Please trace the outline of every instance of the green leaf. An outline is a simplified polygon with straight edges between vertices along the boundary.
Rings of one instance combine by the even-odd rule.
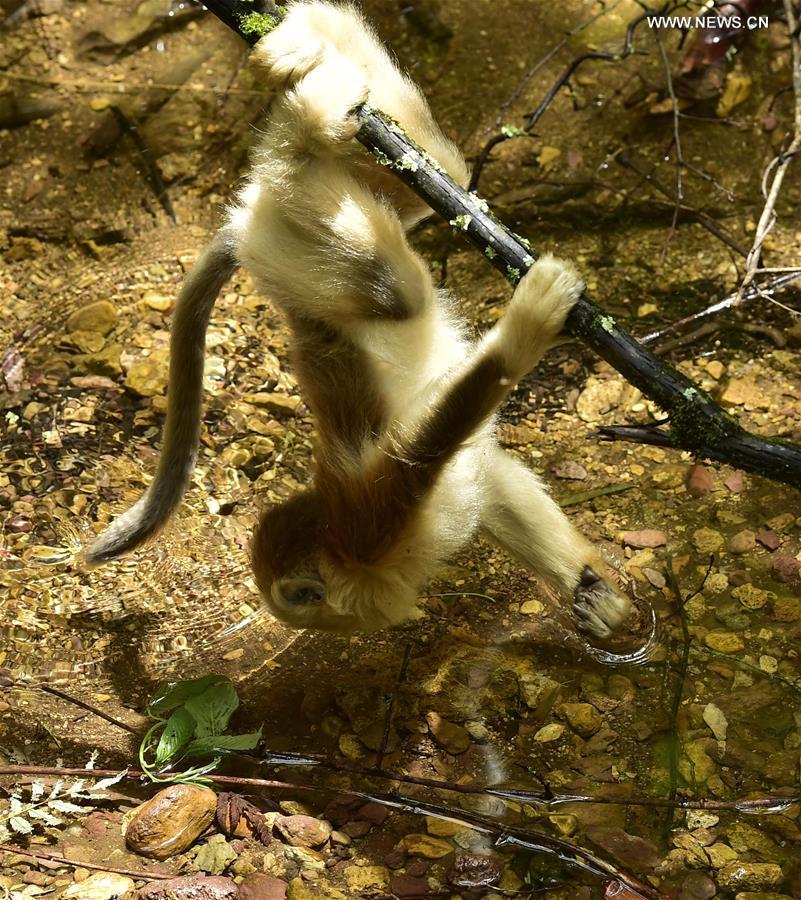
[[[225,730],[232,715],[238,706],[239,700],[235,689],[230,680],[213,685],[200,695],[191,697],[185,702],[184,707],[193,717],[196,723],[195,731],[196,737],[202,737],[222,734]]]
[[[148,715],[154,718],[165,719],[167,713],[185,704],[189,698],[202,694],[212,686],[230,682],[226,675],[212,674],[195,679],[161,683],[148,704]]]
[[[191,742],[185,751],[185,756],[201,756],[212,755],[216,756],[234,751],[253,749],[258,743],[262,734],[261,727],[257,732],[235,735],[214,735],[198,738]]]
[[[160,768],[170,761],[175,759],[195,734],[196,726],[195,720],[191,714],[186,708],[180,708],[168,720],[159,740],[155,755],[154,767]]]

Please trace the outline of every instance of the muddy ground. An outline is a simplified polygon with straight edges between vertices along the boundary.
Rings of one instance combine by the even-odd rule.
[[[163,418],[169,324],[177,287],[218,222],[267,106],[241,40],[195,6],[38,0],[8,11],[0,45],[0,252],[2,407],[0,598],[0,769],[16,765],[122,767],[136,764],[137,736],[40,688],[54,687],[144,734],[146,701],[161,680],[222,671],[235,681],[241,700],[236,731],[263,726],[267,749],[321,755],[352,772],[227,763],[227,771],[337,789],[391,792],[432,802],[585,847],[613,867],[598,877],[548,853],[534,853],[480,830],[373,803],[331,806],[333,794],[271,791],[284,812],[326,817],[338,830],[319,847],[295,846],[279,831],[267,847],[250,837],[202,838],[202,847],[156,865],[124,849],[120,820],[148,791],[123,782],[109,801],[81,800],[60,826],[38,819],[27,836],[11,823],[10,792],[29,804],[32,776],[6,775],[0,820],[19,849],[68,858],[73,864],[0,852],[0,885],[14,896],[111,896],[147,881],[147,873],[203,872],[262,886],[260,896],[318,897],[531,896],[612,896],[616,868],[673,897],[801,897],[801,827],[797,802],[758,816],[731,808],[748,799],[799,795],[801,747],[801,521],[796,490],[725,466],[699,466],[678,450],[598,441],[598,425],[654,421],[660,411],[577,343],[560,346],[515,392],[498,425],[502,444],[546,477],[580,529],[605,548],[639,597],[631,645],[646,639],[652,608],[660,625],[647,660],[613,666],[593,656],[545,588],[499,551],[475,541],[429,587],[424,622],[377,636],[345,638],[288,632],[263,612],[247,563],[247,539],[261,504],[285,498],[308,481],[314,428],[288,364],[286,329],[245,273],[237,273],[217,304],[209,332],[205,424],[198,467],[180,517],[160,541],[122,561],[88,572],[79,550],[140,493],[154,468]],[[585,63],[540,120],[533,135],[497,147],[481,176],[480,192],[533,246],[578,260],[593,297],[637,335],[650,332],[735,291],[762,207],[761,173],[792,127],[789,39],[772,6],[770,28],[749,33],[732,58],[723,90],[699,102],[691,84],[680,104],[684,202],[725,230],[726,242],[677,207],[672,105],[654,32],[637,31],[637,56]],[[473,156],[502,123],[520,124],[571,60],[584,50],[618,50],[638,5],[465,0],[409,5],[365,0],[364,8],[426,93],[445,131]],[[667,357],[755,431],[801,442],[799,329],[791,313],[764,300],[713,320],[714,329],[662,348]],[[430,221],[412,238],[478,331],[496,320],[511,292],[495,272],[441,222]],[[796,163],[780,196],[763,264],[790,267],[801,261],[801,180]],[[385,770],[454,785],[491,786],[602,799],[561,805],[420,787],[365,775],[382,751]],[[91,872],[77,863],[131,870],[139,877],[88,894]],[[704,799],[713,809],[671,812],[652,802],[672,797]],[[674,76],[688,51],[676,32],[662,34]],[[542,63],[563,36],[603,12]],[[780,302],[799,306],[799,294],[786,291]],[[620,163],[630,158],[649,179]]]

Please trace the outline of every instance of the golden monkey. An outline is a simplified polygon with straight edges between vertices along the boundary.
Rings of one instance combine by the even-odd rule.
[[[546,255],[519,282],[503,318],[475,343],[445,296],[435,288],[426,263],[407,243],[405,232],[431,210],[353,140],[359,123],[354,112],[366,99],[392,116],[462,186],[468,183],[468,169],[458,149],[441,134],[420,91],[396,66],[356,9],[313,0],[293,4],[282,23],[259,41],[253,53],[280,92],[256,149],[253,169],[221,229],[190,274],[180,294],[173,323],[167,417],[158,472],[142,499],[110,526],[89,550],[89,561],[108,560],[142,543],[166,523],[184,494],[195,460],[200,428],[205,331],[216,295],[239,264],[248,268],[259,287],[281,309],[291,329],[294,365],[304,396],[316,418],[318,437],[314,485],[286,502],[263,511],[251,544],[252,565],[264,600],[277,618],[293,626],[344,631],[376,629],[416,619],[418,594],[440,565],[480,530],[550,583],[576,614],[580,629],[605,638],[626,619],[630,601],[602,576],[606,568],[597,550],[574,529],[535,474],[500,449],[494,435],[494,414],[513,386],[528,373],[555,341],[583,284],[571,265]]]

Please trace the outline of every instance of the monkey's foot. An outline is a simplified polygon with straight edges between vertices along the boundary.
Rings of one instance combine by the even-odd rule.
[[[323,141],[332,148],[346,143],[357,133],[360,123],[354,111],[367,99],[368,90],[363,71],[341,56],[324,57],[323,62],[302,79],[286,97],[284,101],[286,108],[294,113],[298,130],[312,143]]]
[[[578,628],[600,639],[608,638],[627,619],[631,606],[630,600],[613,586],[609,584],[589,566],[585,566],[582,572],[579,584],[575,589],[573,609],[578,621]]]

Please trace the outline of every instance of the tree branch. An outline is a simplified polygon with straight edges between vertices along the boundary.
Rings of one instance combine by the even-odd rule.
[[[566,326],[567,332],[589,346],[668,415],[670,430],[661,432],[660,443],[801,488],[801,446],[749,433],[691,380],[646,350],[584,293],[571,311]],[[361,125],[356,138],[436,211],[484,253],[487,259],[515,285],[538,256],[526,240],[508,230],[492,215],[485,200],[462,189],[386,115],[366,104],[360,112]],[[206,7],[253,45],[258,39],[251,13],[239,18],[237,0],[205,0]],[[280,20],[280,15],[271,6],[272,26]],[[260,20],[262,34],[271,28],[271,22]]]

